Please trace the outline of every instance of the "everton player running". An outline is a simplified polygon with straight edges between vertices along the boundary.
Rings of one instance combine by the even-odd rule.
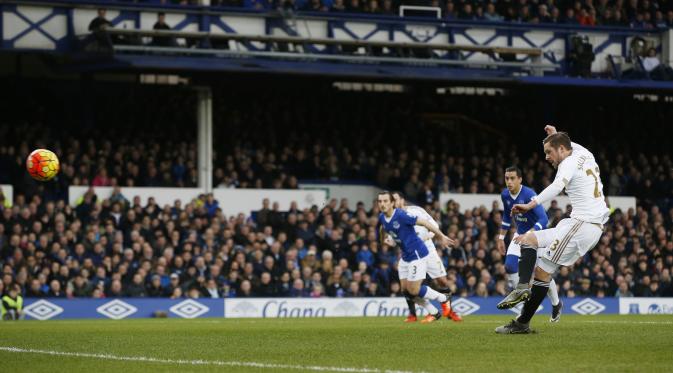
[[[505,170],[506,188],[501,192],[501,197],[504,208],[503,219],[499,237],[496,243],[500,252],[504,252],[504,239],[511,226],[511,219],[515,221],[517,230],[507,249],[505,264],[510,290],[514,288],[528,289],[538,255],[535,249],[528,247],[523,248],[513,239],[532,230],[538,231],[547,228],[548,219],[543,207],[539,205],[524,214],[516,214],[510,217],[512,206],[521,203],[528,203],[536,194],[531,188],[522,185],[522,171],[517,167],[510,167]],[[561,316],[562,304],[559,299],[556,283],[552,278],[548,293],[553,307],[550,322],[558,322]],[[508,309],[522,301],[517,299],[510,300],[506,299],[497,304],[499,309]],[[520,293],[523,298],[527,297],[529,293]]]
[[[400,264],[407,268],[406,278],[406,287],[402,289],[408,297],[413,298],[418,297],[418,304],[424,307],[433,316],[423,321],[430,322],[440,318],[441,314],[429,301],[435,300],[441,303],[445,303],[450,301],[449,295],[438,292],[422,283],[426,277],[427,263],[429,253],[427,248],[414,229],[416,225],[424,227],[430,232],[434,233],[440,240],[442,247],[455,246],[456,242],[445,235],[436,226],[424,219],[411,216],[403,210],[394,207],[394,199],[392,193],[387,191],[379,193],[377,201],[380,212],[379,219],[380,228],[379,237],[383,239],[384,231],[397,240],[401,241],[401,259]]]
[[[419,225],[417,225],[413,228],[428,249],[427,270],[427,274],[434,283],[434,289],[438,290],[443,293],[450,293],[449,286],[449,282],[446,270],[438,253],[433,241],[434,234],[430,233],[427,229]],[[394,206],[399,209],[403,209],[405,212],[413,217],[421,218],[429,222],[439,229],[439,225],[421,206],[408,205],[402,194],[395,190],[392,194],[394,198]],[[451,309],[450,302],[442,303],[442,315],[456,322],[462,321],[462,318]],[[409,271],[408,264],[401,260],[398,264],[398,269],[403,289],[406,285],[406,279]],[[409,308],[409,315],[404,322],[415,322],[417,319],[416,313],[415,300],[407,297],[407,304]],[[391,247],[396,245],[396,243],[389,234],[386,238],[386,243]],[[433,316],[429,315],[426,320]]]

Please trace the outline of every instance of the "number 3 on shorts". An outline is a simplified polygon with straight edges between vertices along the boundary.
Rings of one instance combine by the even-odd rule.
[[[413,265],[415,266],[412,266],[412,276],[415,276],[417,272],[417,266]]]

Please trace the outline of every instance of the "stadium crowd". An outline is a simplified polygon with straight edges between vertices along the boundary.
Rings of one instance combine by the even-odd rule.
[[[222,188],[298,188],[299,180],[350,181],[373,184],[392,190],[401,190],[412,200],[426,202],[436,200],[440,192],[477,193],[497,193],[502,185],[502,173],[505,167],[517,163],[524,171],[524,183],[539,191],[551,182],[553,170],[544,159],[537,141],[522,143],[516,138],[529,138],[531,129],[519,122],[541,122],[534,102],[525,111],[516,98],[436,97],[416,99],[411,95],[369,97],[365,95],[342,95],[321,91],[322,99],[305,97],[301,106],[292,104],[302,96],[263,95],[253,99],[247,96],[223,95],[215,107],[214,186]],[[47,124],[0,125],[0,184],[11,184],[29,196],[40,190],[45,199],[66,199],[69,185],[194,187],[197,182],[197,156],[195,134],[164,123],[161,117],[160,129],[153,130],[152,123],[107,126],[88,129],[65,128],[57,133]],[[574,105],[574,110],[561,112],[559,122],[579,142],[593,150],[599,160],[607,195],[633,195],[639,197],[644,208],[648,208],[656,201],[670,196],[673,189],[673,161],[664,143],[648,143],[648,137],[629,138],[628,125],[638,121],[651,138],[666,138],[672,136],[668,127],[655,125],[673,116],[671,105],[620,110],[598,104],[598,109]],[[24,170],[24,156],[30,148],[47,147],[59,155],[62,170],[57,181],[44,186],[34,182]],[[468,117],[498,125],[490,127],[461,124],[459,117],[431,118],[434,111],[466,113]],[[609,125],[613,141],[606,143],[591,129]],[[33,143],[11,141],[17,139],[37,138]],[[380,122],[386,123],[386,131],[380,131]],[[67,133],[80,133],[77,137],[67,137]],[[450,127],[443,122],[459,123]]]
[[[109,119],[116,125],[71,128],[58,114],[59,100],[46,110],[32,109],[30,98],[17,104],[17,117],[9,110],[6,119],[18,124],[0,126],[0,184],[14,184],[14,201],[7,201],[0,194],[0,294],[17,282],[25,296],[113,297],[118,296],[310,296],[399,295],[394,250],[379,246],[375,238],[376,208],[368,211],[354,201],[334,201],[323,209],[277,211],[272,201],[253,216],[224,217],[208,195],[186,204],[164,207],[151,201],[143,207],[138,199],[118,193],[104,202],[89,194],[75,207],[66,205],[68,185],[153,186],[195,186],[196,132],[169,124],[194,120],[187,109],[175,113],[155,109],[149,116],[138,116],[132,105],[152,105],[126,92],[116,100],[101,100],[96,109],[102,123]],[[553,178],[554,171],[542,158],[539,141],[516,141],[536,137],[524,123],[540,123],[551,108],[536,101],[549,99],[527,96],[526,106],[516,94],[494,97],[425,95],[341,94],[318,92],[310,98],[299,94],[251,97],[244,92],[226,95],[215,92],[215,185],[219,187],[295,188],[301,180],[361,181],[404,192],[409,199],[429,208],[445,230],[461,242],[458,248],[441,252],[456,292],[461,295],[503,295],[505,283],[502,256],[493,245],[501,217],[499,211],[487,209],[464,211],[453,203],[440,207],[437,201],[440,191],[492,193],[501,190],[504,167],[517,163],[524,171],[524,183],[539,191]],[[622,106],[619,99],[575,101],[570,107],[557,98],[559,109],[552,113],[575,140],[592,149],[599,159],[606,195],[637,195],[637,211],[615,211],[601,242],[581,263],[558,274],[561,295],[671,295],[671,271],[673,267],[673,166],[665,141],[650,141],[654,138],[670,138],[670,128],[658,124],[671,117],[671,105],[638,104],[630,96]],[[60,155],[62,170],[57,179],[49,183],[31,181],[24,167],[24,154],[34,147],[48,147]],[[174,93],[156,96],[162,108],[178,105]],[[547,211],[554,222],[567,213],[563,205]],[[632,136],[631,123],[650,136]],[[601,140],[605,133],[594,128],[609,128],[610,143]],[[60,121],[59,132],[49,126],[52,116]],[[471,123],[447,113],[465,113]],[[115,110],[121,104],[130,106],[128,111]],[[12,139],[36,139],[29,143]]]
[[[419,1],[379,0],[210,0],[209,5],[214,6],[251,8],[258,10],[293,10],[315,12],[346,13],[363,13],[381,15],[398,15],[400,5],[418,5],[439,8],[443,19],[454,20],[543,24],[628,27],[635,28],[664,29],[673,27],[673,9],[669,2],[661,0],[544,0],[521,0],[517,1],[503,0],[479,1],[453,0],[423,0]],[[204,2],[197,0],[134,0],[139,3],[183,5],[199,5]]]
[[[37,195],[28,200],[23,194],[17,194],[12,208],[4,208],[0,217],[0,260],[2,271],[0,293],[15,283],[20,286],[25,297],[235,297],[274,296],[307,297],[401,296],[396,270],[397,251],[378,243],[376,235],[377,208],[367,211],[361,202],[354,206],[347,200],[333,200],[322,209],[280,211],[268,200],[253,218],[245,216],[224,217],[210,194],[183,205],[159,206],[151,199],[142,207],[139,199],[117,193],[102,202],[91,189],[76,208],[62,201],[44,201]],[[671,273],[673,269],[673,208],[664,211],[655,205],[648,209],[639,206],[636,211],[615,211],[602,239],[593,251],[573,267],[561,270],[557,276],[561,296],[673,296]],[[441,250],[454,293],[464,296],[506,295],[503,255],[494,245],[501,219],[501,211],[484,208],[464,211],[452,200],[444,212],[435,200],[426,206],[445,231],[460,242],[459,248]],[[553,225],[569,211],[553,205],[548,211]]]

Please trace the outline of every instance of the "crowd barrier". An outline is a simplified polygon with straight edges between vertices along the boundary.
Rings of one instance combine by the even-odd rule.
[[[45,320],[56,319],[107,319],[144,318],[155,317],[157,313],[173,318],[221,317],[230,318],[277,318],[320,317],[404,317],[407,313],[407,308],[404,298],[373,297],[375,298],[236,298],[214,299],[209,298],[191,299],[124,298],[114,299],[66,299],[60,298],[26,299],[24,309],[27,319]],[[673,298],[564,298],[564,314],[594,315],[603,314],[673,314]],[[510,315],[519,314],[521,306],[508,311],[496,310],[496,304],[502,299],[498,297],[477,298],[454,298],[453,307],[456,312],[464,316],[475,315]],[[551,312],[551,306],[547,298],[537,312],[545,314]]]

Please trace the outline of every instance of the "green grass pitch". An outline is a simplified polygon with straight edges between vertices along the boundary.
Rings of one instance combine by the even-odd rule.
[[[539,315],[532,321],[537,333],[530,335],[495,335],[493,328],[510,320],[505,316],[468,316],[462,324],[443,320],[427,325],[405,324],[398,318],[246,319],[159,319],[137,320],[28,321],[0,323],[0,361],[3,372],[120,372],[179,371],[286,372],[315,371],[372,372],[401,371],[410,372],[487,371],[491,372],[594,371],[673,372],[673,316],[563,316],[560,324],[549,324],[547,315]]]

